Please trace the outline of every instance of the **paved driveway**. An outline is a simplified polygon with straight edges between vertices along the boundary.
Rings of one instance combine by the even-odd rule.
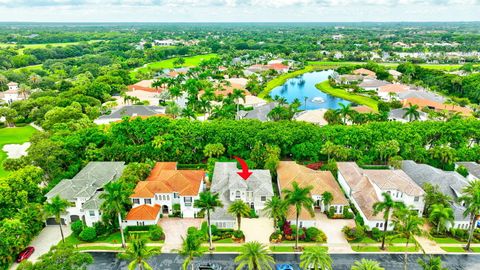
[[[29,246],[33,246],[36,250],[34,252],[28,260],[34,262],[42,255],[48,252],[52,246],[57,244],[61,241],[61,237],[60,230],[58,225],[53,225],[51,226],[46,226],[40,233],[37,237],[33,239]],[[71,234],[71,230],[69,226],[62,226],[65,238]],[[15,263],[11,269],[16,269],[18,265]]]
[[[187,229],[190,227],[200,227],[201,223],[202,223],[203,219],[186,218],[161,218],[158,224],[163,228],[165,235],[165,242],[162,249],[163,252],[169,252],[176,249],[180,249],[182,244],[182,237],[186,237]]]
[[[355,224],[354,220],[350,219],[328,219],[326,215],[322,213],[316,213],[317,227],[325,233],[327,237],[327,242],[329,249],[329,253],[345,253],[352,252],[350,245],[343,235],[342,228],[345,226],[354,226]]]
[[[273,221],[269,218],[263,217],[258,218],[252,218],[254,219],[247,218],[243,218],[241,222],[241,229],[245,235],[245,241],[248,242],[253,241],[257,241],[264,244],[269,244],[269,239],[270,235],[274,232],[273,225]]]

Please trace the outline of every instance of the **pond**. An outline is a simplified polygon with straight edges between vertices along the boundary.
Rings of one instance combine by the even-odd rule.
[[[298,98],[302,104],[301,109],[311,110],[323,108],[326,109],[336,109],[340,108],[340,102],[346,105],[352,103],[346,100],[332,96],[321,91],[316,88],[315,85],[323,81],[327,80],[329,76],[333,74],[333,70],[326,70],[324,71],[319,71],[307,73],[294,78],[289,79],[282,85],[274,88],[270,93],[271,97],[279,96],[285,98],[290,104],[294,99]]]

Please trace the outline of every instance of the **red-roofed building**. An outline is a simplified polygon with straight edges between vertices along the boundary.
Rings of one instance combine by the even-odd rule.
[[[126,219],[127,225],[152,225],[157,223],[158,219],[151,219],[155,213],[160,214],[168,215],[173,213],[174,205],[178,205],[183,217],[195,217],[199,210],[193,207],[195,200],[199,198],[199,193],[203,191],[205,187],[205,172],[202,170],[177,170],[177,162],[157,162],[150,174],[145,181],[139,181],[133,193],[130,197],[133,203],[133,207],[128,214]],[[150,219],[137,219],[140,217],[147,217]],[[158,212],[152,211],[158,207]]]
[[[141,81],[136,83],[128,86],[128,91],[135,91],[140,90],[150,92],[160,93],[163,89],[159,87],[159,88],[152,87],[152,82],[153,84],[154,80],[143,80]]]

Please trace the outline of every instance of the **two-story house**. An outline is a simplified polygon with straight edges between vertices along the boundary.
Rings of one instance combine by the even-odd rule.
[[[266,201],[270,199],[274,194],[272,184],[272,178],[269,170],[249,170],[253,173],[246,181],[238,175],[239,170],[235,162],[217,162],[215,165],[211,184],[210,191],[214,193],[218,193],[223,203],[224,207],[215,210],[211,216],[211,222],[219,228],[236,228],[236,220],[227,210],[230,204],[236,200],[242,200],[258,213],[264,208]]]
[[[371,229],[375,227],[384,230],[384,221],[382,212],[374,216],[373,205],[377,202],[381,202],[383,199],[382,193],[390,194],[393,200],[403,202],[407,207],[411,207],[418,212],[421,217],[424,207],[424,197],[425,193],[422,188],[415,183],[404,171],[396,169],[390,170],[362,169],[354,162],[338,162],[338,181],[351,201],[359,212],[367,226]],[[389,223],[387,230],[393,230],[393,223]]]
[[[283,198],[283,190],[291,189],[293,182],[298,183],[300,187],[305,187],[310,186],[313,188],[310,193],[310,195],[314,201],[314,207],[322,212],[328,210],[322,199],[322,194],[327,191],[333,195],[333,201],[327,207],[333,207],[336,215],[342,215],[345,207],[349,205],[348,201],[345,197],[339,185],[330,171],[316,171],[298,164],[294,161],[281,161],[277,168],[277,183],[280,194]],[[302,210],[300,214],[299,223],[300,227],[315,227],[317,220],[315,216],[312,217],[307,211]],[[296,219],[295,215],[295,211],[293,208],[288,211],[288,215],[287,219],[292,222]]]
[[[103,201],[99,198],[103,191],[103,186],[110,182],[118,180],[121,176],[125,167],[124,162],[89,162],[80,172],[71,179],[64,179],[45,195],[48,202],[53,197],[57,196],[69,201],[71,205],[67,209],[65,214],[61,216],[63,225],[79,220],[83,220],[88,226],[92,226],[96,222],[101,221],[101,215],[100,206]],[[56,225],[55,217],[49,217],[46,221],[47,225]]]
[[[140,181],[135,188],[134,193],[130,196],[133,206],[126,217],[125,225],[152,225],[157,223],[161,214],[168,215],[173,213],[175,207],[177,206],[183,217],[194,218],[200,209],[194,208],[194,203],[199,197],[199,193],[203,191],[205,187],[205,172],[202,170],[177,170],[177,162],[157,162],[150,174],[145,181]]]

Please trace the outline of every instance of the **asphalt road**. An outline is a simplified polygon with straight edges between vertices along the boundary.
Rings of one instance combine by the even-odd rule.
[[[380,262],[382,267],[389,270],[403,269],[403,254],[331,254],[332,258],[334,262],[333,267],[334,270],[349,270],[354,261],[362,258],[373,259]],[[471,254],[467,255],[442,255],[443,266],[450,270],[471,270],[480,269],[480,255]],[[120,270],[127,269],[128,262],[116,259],[115,253],[92,253],[95,262],[87,268],[90,270],[95,270],[99,269],[106,270]],[[151,258],[148,261],[153,268],[160,270],[180,270],[183,258],[175,254],[162,254]],[[235,270],[235,265],[232,260],[237,256],[234,254],[216,254],[212,255],[206,255],[197,261],[213,263],[222,266],[222,270]],[[299,255],[291,254],[275,254],[274,256],[276,263],[288,263],[298,267],[299,259]],[[409,270],[414,270],[421,269],[416,262],[418,258],[423,256],[418,254],[409,254]]]

